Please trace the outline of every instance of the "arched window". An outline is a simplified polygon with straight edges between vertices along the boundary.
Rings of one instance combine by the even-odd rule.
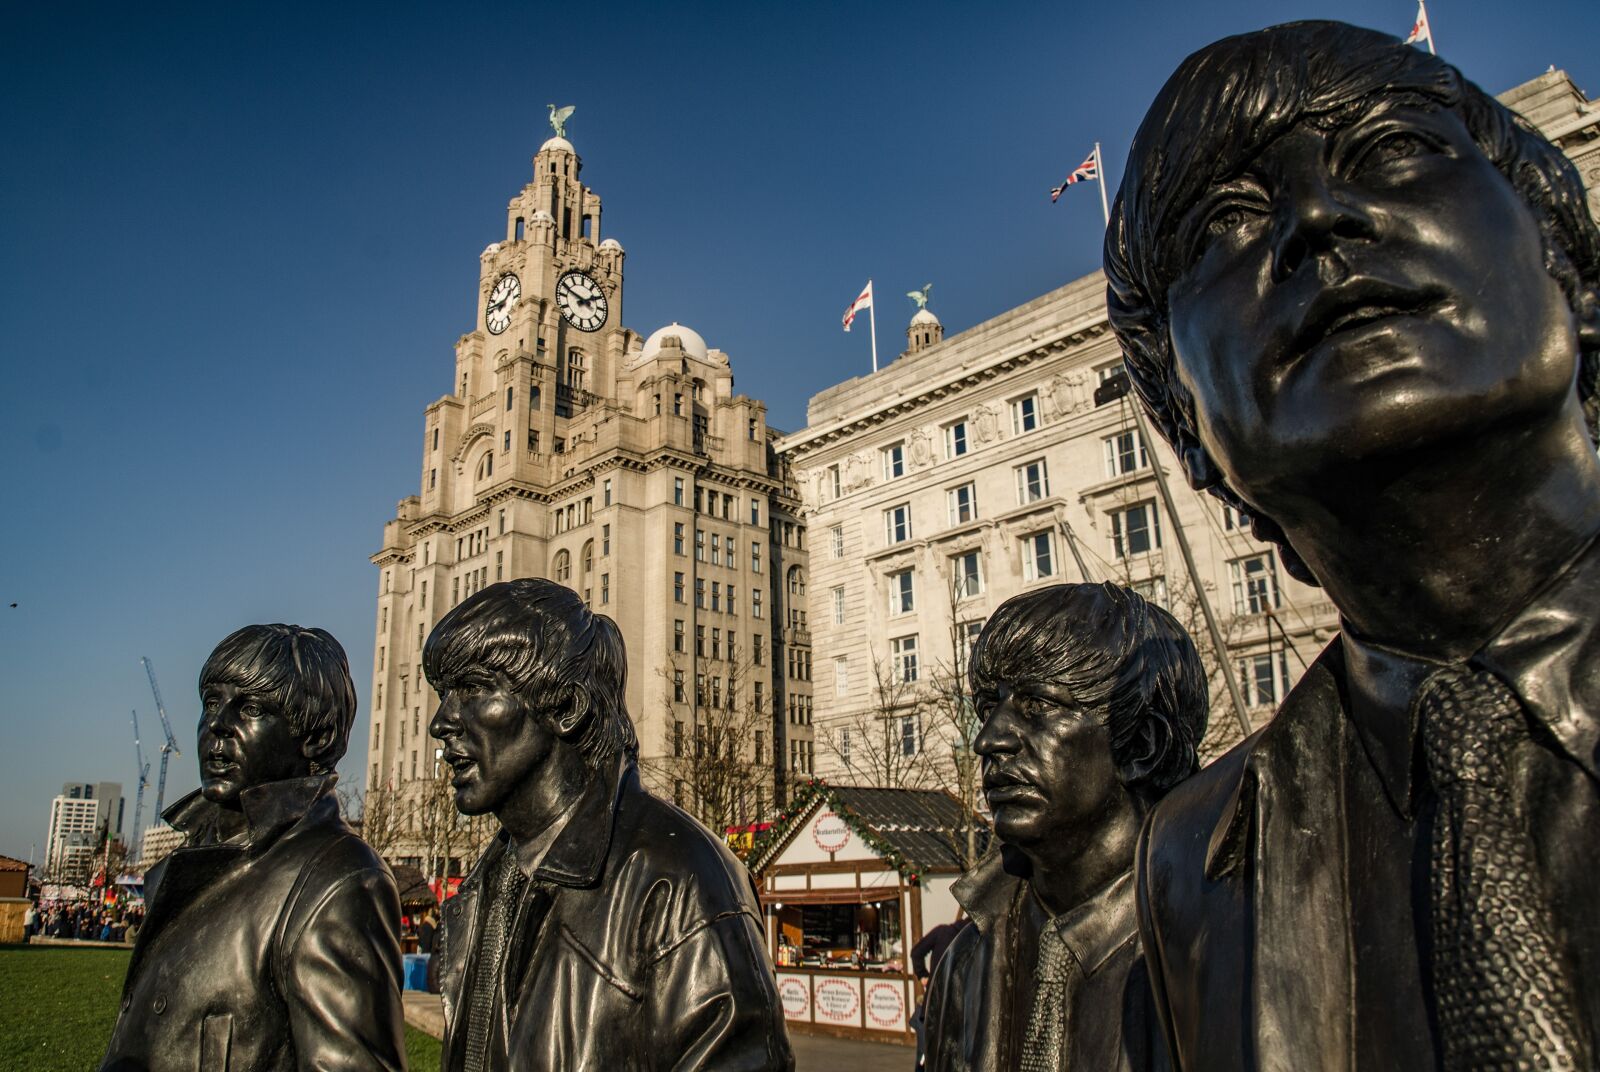
[[[477,471],[477,479],[483,479],[492,475],[493,471],[493,452],[489,451],[484,454],[481,459]]]
[[[562,550],[556,556],[554,563],[554,579],[560,582],[569,582],[571,577],[571,557],[569,552]]]
[[[802,597],[805,593],[805,581],[802,569],[797,566],[789,570],[788,579],[789,594]]]
[[[583,545],[581,556],[582,571],[585,576],[593,572],[594,547],[594,543],[591,539]]]

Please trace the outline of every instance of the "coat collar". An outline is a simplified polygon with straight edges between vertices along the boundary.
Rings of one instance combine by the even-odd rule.
[[[1136,921],[1133,872],[1131,868],[1052,921],[1084,976],[1091,976],[1136,935]],[[1026,859],[1004,846],[988,854],[952,887],[952,893],[984,936],[991,938],[1015,905],[1027,881]]]
[[[291,827],[309,816],[320,818],[337,814],[338,804],[333,792],[337,782],[336,773],[266,783],[244,790],[240,795],[241,811],[235,812],[208,801],[199,789],[190,793],[168,808],[163,815],[168,824],[185,835],[189,845],[240,841],[254,856],[262,852]]]
[[[558,832],[546,848],[537,839],[528,846],[510,845],[517,862],[531,880],[571,887],[588,887],[599,880],[611,844],[615,817],[625,793],[639,792],[639,776],[635,760],[623,754],[612,764],[602,769],[584,790],[576,803],[558,822]]]

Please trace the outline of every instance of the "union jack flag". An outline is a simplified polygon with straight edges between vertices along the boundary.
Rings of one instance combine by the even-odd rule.
[[[1060,186],[1051,189],[1051,199],[1052,203],[1056,202],[1064,191],[1071,185],[1079,182],[1100,179],[1096,153],[1092,152],[1084,162],[1074,169]]]

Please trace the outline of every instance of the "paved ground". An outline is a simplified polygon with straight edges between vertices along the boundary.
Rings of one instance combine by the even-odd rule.
[[[911,1072],[915,1052],[911,1047],[877,1043],[851,1041],[793,1033],[790,1038],[796,1055],[797,1072]],[[403,994],[407,1021],[417,1028],[437,1038],[442,1034],[442,1014],[437,996],[414,991],[407,991]]]

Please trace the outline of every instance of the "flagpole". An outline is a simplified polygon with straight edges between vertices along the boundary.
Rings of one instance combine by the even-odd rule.
[[[875,312],[875,294],[869,301],[869,320],[872,339],[872,352],[873,372],[878,371],[878,361],[876,341]],[[869,292],[873,284],[870,278],[868,284]]]
[[[1437,55],[1431,21],[1427,16],[1425,4],[1425,0],[1419,0],[1419,9],[1423,13],[1424,25],[1427,31],[1427,37],[1430,54]]]
[[[1094,147],[1097,181],[1099,186],[1105,224],[1109,229],[1109,211],[1103,163],[1101,156],[1101,149],[1100,144],[1097,140]]]

